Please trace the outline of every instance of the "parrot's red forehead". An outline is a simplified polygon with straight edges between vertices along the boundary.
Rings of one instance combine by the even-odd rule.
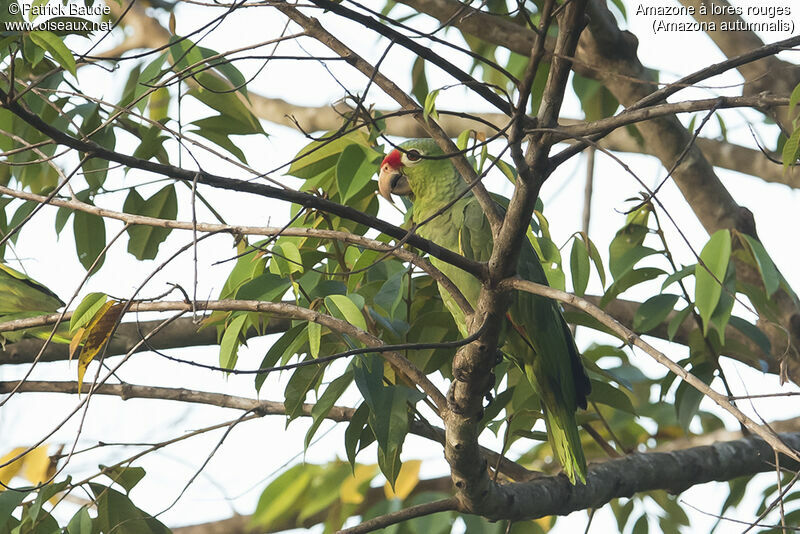
[[[381,165],[381,167],[388,164],[393,168],[398,168],[403,166],[402,161],[402,154],[398,149],[394,149],[385,157]]]

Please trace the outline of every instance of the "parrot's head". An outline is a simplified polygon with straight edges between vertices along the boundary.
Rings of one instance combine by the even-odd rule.
[[[431,156],[440,156],[444,153],[432,139],[411,139],[401,144],[390,152],[384,159],[379,170],[378,186],[379,194],[391,202],[391,194],[404,196],[413,194],[418,198],[426,179],[439,175],[439,167],[452,168],[450,161],[446,159],[430,159]]]

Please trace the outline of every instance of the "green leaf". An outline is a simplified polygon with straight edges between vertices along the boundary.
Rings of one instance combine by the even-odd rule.
[[[379,357],[367,357],[359,356],[354,366],[356,384],[370,409],[369,421],[379,445],[378,464],[389,482],[392,486],[400,468],[400,454],[409,424],[409,405],[413,405],[423,397],[421,393],[399,385],[386,386],[383,382],[383,359]]]
[[[769,338],[755,325],[737,316],[731,316],[729,323],[732,327],[738,330],[756,344],[763,352],[765,354],[769,355],[771,352],[771,344]]]
[[[475,130],[470,129],[466,129],[461,132],[457,138],[456,145],[459,150],[465,150],[468,145],[470,137]]]
[[[407,271],[403,270],[397,272],[387,279],[373,299],[373,303],[383,311],[385,316],[394,319],[397,308],[402,302],[404,294],[404,281],[407,275]]]
[[[635,269],[630,271],[617,280],[609,287],[601,300],[601,307],[603,307],[622,293],[629,288],[662,275],[666,273],[662,269],[651,267],[643,267],[645,268]]]
[[[301,334],[306,333],[306,324],[302,323],[292,327],[283,334],[270,348],[259,366],[260,369],[267,369],[273,367],[285,352],[290,349],[292,345],[298,338],[302,338]],[[256,375],[255,382],[256,392],[260,391],[261,387],[266,379],[268,373],[260,373]]]
[[[292,467],[282,474],[267,486],[261,495],[250,522],[253,527],[268,527],[274,522],[299,509],[304,493],[310,484],[313,475],[319,470],[318,466],[302,463]]]
[[[614,279],[617,280],[632,270],[638,262],[647,257],[661,252],[649,247],[636,246],[626,251],[622,256],[616,258],[610,265]]]
[[[77,329],[87,324],[95,315],[100,308],[104,305],[108,298],[105,293],[97,292],[87,294],[74,311],[69,324],[69,330],[70,334],[74,334]]]
[[[143,69],[141,70],[133,90],[130,102],[134,102],[142,95],[146,92],[152,90],[153,86],[157,85],[162,72],[164,63],[169,52],[164,52],[158,56]],[[135,104],[141,114],[144,110],[148,99],[143,99]],[[152,92],[148,98],[153,96]],[[130,103],[125,104],[130,105]]]
[[[590,401],[606,405],[616,409],[621,410],[636,415],[636,412],[628,395],[622,390],[616,388],[605,382],[595,380],[591,380],[592,389],[589,398]]]
[[[114,482],[122,487],[129,493],[141,480],[146,475],[145,471],[142,467],[118,466],[107,467],[101,464],[99,469],[104,470],[104,474]]]
[[[281,299],[286,293],[291,286],[290,280],[270,272],[266,272],[245,283],[236,291],[234,298],[244,300],[255,300],[269,302],[275,302]]]
[[[696,268],[696,264],[692,264],[684,267],[678,271],[673,273],[668,276],[662,284],[661,290],[664,290],[673,283],[677,282],[690,275],[694,275]]]
[[[367,330],[366,322],[360,308],[356,304],[353,299],[353,295],[330,295],[325,298],[325,303],[332,315],[336,316],[365,331]]]
[[[130,190],[123,207],[123,211],[132,214],[170,220],[175,220],[178,212],[177,197],[174,185],[169,184],[145,201],[134,188]],[[164,242],[170,233],[172,229],[145,225],[132,225],[127,231],[129,235],[128,252],[140,260],[149,259],[154,259],[157,255],[160,244]]]
[[[696,275],[695,302],[703,321],[704,335],[707,334],[710,319],[719,301],[731,253],[731,238],[729,230],[725,229],[714,233],[701,252],[700,258],[705,265],[704,268],[699,262],[696,268]]]
[[[353,371],[349,370],[330,383],[314,405],[311,411],[312,423],[306,434],[304,448],[307,449],[313,437],[320,425],[335,403],[342,395],[353,380]]]
[[[327,171],[333,172],[340,156],[344,149],[352,144],[360,145],[371,157],[366,158],[373,161],[384,156],[371,148],[368,136],[361,130],[357,130],[344,135],[339,135],[335,132],[330,132],[322,136],[322,141],[313,141],[298,152],[290,166],[287,174],[306,180],[313,178]]]
[[[337,461],[322,466],[322,472],[313,479],[310,488],[306,491],[303,500],[303,505],[297,517],[297,524],[301,524],[308,518],[327,509],[333,505],[339,504],[341,486],[351,475],[350,467],[345,463]]]
[[[424,102],[423,113],[423,118],[427,123],[427,119],[430,115],[434,120],[438,120],[438,112],[436,111],[435,102],[440,90],[438,89],[429,93],[426,97]]]
[[[111,488],[90,481],[89,485],[95,497],[97,506],[97,516],[96,523],[100,532],[112,532],[116,534],[169,534],[170,530],[151,515],[141,510],[134,505],[127,496]]]
[[[219,360],[220,366],[226,369],[234,369],[238,358],[238,349],[247,327],[246,322],[248,317],[246,313],[242,313],[234,317],[226,327],[220,345]]]
[[[678,422],[687,434],[689,433],[689,425],[696,414],[704,395],[686,382],[681,381],[675,393],[675,406]],[[713,379],[714,368],[708,363],[702,363],[693,367],[691,371],[696,377],[706,384],[710,384]]]
[[[187,93],[218,112],[223,116],[242,124],[249,125],[249,133],[263,133],[259,122],[237,95],[230,91],[231,87],[227,81],[210,72],[205,71],[207,63],[204,61],[203,48],[197,46],[188,39],[174,36],[170,39],[170,50],[174,63],[173,70],[179,72],[191,66],[190,70],[182,73],[183,76],[190,75],[199,83],[193,87]]]
[[[672,341],[675,335],[680,327],[694,308],[694,304],[689,304],[688,306],[676,314],[670,321],[667,332],[669,340]]]
[[[320,324],[312,321],[309,322],[307,327],[309,342],[309,348],[312,358],[318,358],[320,352],[321,330],[322,328]]]
[[[48,31],[36,30],[29,33],[30,40],[40,47],[48,51],[60,66],[76,77],[76,63],[72,54],[66,46],[61,38]]]
[[[612,116],[619,106],[619,102],[607,88],[600,82],[575,74],[573,77],[573,88],[581,103],[581,106],[585,114],[586,120],[593,121]]]
[[[20,490],[16,491],[6,491],[0,492],[0,529],[2,529],[7,523],[12,513],[22,502],[30,492],[30,490]]]
[[[335,175],[340,197],[342,203],[345,203],[372,181],[371,178],[375,173],[375,167],[368,155],[358,144],[349,144],[341,153],[336,165]]]
[[[603,288],[605,288],[606,280],[606,275],[603,262],[598,250],[592,241],[585,235],[583,235],[584,241],[588,244],[590,257],[595,265],[596,270],[600,278],[601,282]]]
[[[295,369],[287,384],[284,394],[284,402],[286,415],[288,416],[287,424],[297,417],[302,415],[303,407],[308,392],[318,387],[322,379],[326,365],[319,363],[310,364]],[[304,361],[314,361],[311,356],[304,358]]]
[[[780,277],[775,265],[761,242],[751,236],[744,234],[739,234],[744,237],[751,251],[765,286],[767,296],[771,297],[778,288],[780,281]]]
[[[25,218],[32,213],[39,203],[32,201],[25,201],[17,208],[7,225],[9,229],[15,228],[18,224],[22,223]],[[11,238],[12,243],[16,243],[18,238],[21,233],[22,227]]]
[[[612,241],[609,246],[609,269],[614,279],[618,278],[624,274],[623,268],[630,267],[630,261],[629,259],[623,264],[620,263],[625,254],[632,249],[640,247],[649,232],[647,226],[641,224],[629,223],[619,230]]]
[[[39,489],[37,497],[28,510],[27,516],[33,521],[36,522],[44,504],[54,496],[65,489],[71,482],[71,477],[68,478],[60,482],[47,484]],[[43,520],[39,519],[39,523]],[[40,529],[44,531],[46,529]]]
[[[370,412],[367,403],[363,401],[359,406],[354,413],[345,431],[345,436],[344,441],[346,454],[352,468],[355,469],[355,461],[357,453],[364,448],[367,444],[362,438],[365,432],[372,433],[368,425],[368,420]],[[374,441],[374,437],[370,441]]]
[[[639,306],[634,316],[633,325],[633,329],[640,333],[645,333],[651,330],[663,322],[672,311],[679,297],[678,295],[666,294],[659,294],[650,298]]]
[[[288,276],[296,272],[304,272],[303,259],[297,246],[294,242],[288,241],[283,241],[278,245],[272,247],[271,252],[273,256],[270,265],[270,270],[275,274],[279,274],[282,276]]]
[[[78,511],[70,520],[67,526],[67,530],[68,534],[92,534],[93,530],[93,521],[89,514],[87,506],[83,506]]]
[[[725,344],[725,331],[730,318],[734,303],[734,297],[736,290],[736,284],[735,269],[731,261],[728,267],[724,280],[724,289],[721,294],[717,305],[713,312],[709,322],[719,335],[719,345]]]
[[[797,84],[793,90],[790,95],[789,104],[789,116],[793,115],[795,107],[800,99],[800,84]]]
[[[570,266],[574,291],[577,295],[582,297],[585,293],[586,288],[588,284],[590,273],[590,260],[586,244],[581,239],[576,236],[573,241],[570,257]]]
[[[414,62],[411,70],[412,84],[412,93],[413,95],[419,103],[424,103],[429,92],[425,71],[425,60],[421,57],[417,57]]]
[[[788,170],[789,167],[795,164],[800,153],[800,128],[798,128],[793,131],[791,135],[784,145],[782,151],[782,158],[784,173]]]
[[[103,218],[96,215],[77,210],[74,215],[73,226],[77,255],[80,262],[86,270],[88,270],[106,246],[106,239],[105,224]],[[102,257],[95,268],[95,272],[101,267],[106,257]]]
[[[647,515],[642,515],[634,524],[631,534],[648,534],[649,530],[649,526],[648,522]]]

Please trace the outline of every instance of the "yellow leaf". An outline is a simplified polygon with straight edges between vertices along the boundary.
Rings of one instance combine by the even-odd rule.
[[[369,486],[369,482],[374,478],[377,473],[377,464],[357,464],[354,470],[354,474],[343,482],[340,488],[340,499],[343,504],[359,504],[363,501],[365,497],[364,493]]]
[[[407,498],[416,486],[419,481],[419,474],[422,460],[411,460],[403,463],[401,467],[394,485],[394,491],[388,481],[384,486],[384,492],[387,499],[397,498],[403,500]]]
[[[124,304],[110,300],[103,305],[88,324],[82,337],[83,345],[79,358],[78,373],[78,391],[81,391],[84,374],[89,364],[102,349],[110,337],[125,306]]]
[[[4,486],[8,485],[10,481],[15,477],[22,467],[25,457],[22,457],[7,465],[0,467],[0,483],[4,484],[0,487],[0,491],[4,490]],[[17,447],[5,455],[0,460],[0,464],[4,464],[11,459],[28,449],[25,447]]]
[[[85,328],[82,327],[78,329],[70,342],[69,349],[69,361],[71,361],[77,348],[79,347],[85,331]]]
[[[24,464],[22,476],[32,483],[37,484],[47,481],[53,473],[52,465],[50,457],[48,454],[49,445],[42,445],[31,451],[23,458]]]

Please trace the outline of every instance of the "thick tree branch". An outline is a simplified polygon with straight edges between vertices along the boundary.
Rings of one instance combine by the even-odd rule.
[[[547,157],[553,140],[539,136],[529,142],[527,154],[522,158],[521,137],[514,135],[520,125],[519,117],[515,115],[515,128],[512,132],[512,150],[519,174],[500,232],[496,234],[489,263],[490,282],[484,285],[479,296],[472,330],[483,323],[490,326],[477,341],[458,351],[453,361],[454,380],[448,393],[448,410],[443,415],[447,436],[445,456],[450,466],[462,511],[496,518],[507,505],[507,495],[490,479],[477,447],[482,407],[482,398],[493,384],[492,373],[500,332],[510,299],[494,286],[502,278],[514,273],[522,244],[540,187],[548,175]],[[556,49],[537,117],[538,123],[546,127],[554,125],[560,109],[572,55],[582,29],[585,0],[574,0],[566,4],[558,19],[559,34]],[[532,80],[543,51],[543,42],[538,39],[534,42],[525,78]],[[545,35],[549,18],[548,10],[553,8],[554,2],[545,2],[539,30],[540,35]],[[525,114],[528,92],[520,98],[516,114]],[[523,80],[520,91],[525,91],[526,84]]]
[[[492,518],[521,520],[553,515],[565,515],[574,511],[599,508],[613,499],[651,490],[666,490],[675,495],[695,485],[713,481],[727,481],[739,477],[775,470],[773,449],[757,436],[739,440],[666,453],[637,453],[621,458],[589,466],[586,485],[572,486],[564,475],[547,477],[526,483],[500,486],[500,490],[507,498],[507,506]],[[800,432],[776,436],[787,448],[800,449]],[[798,462],[781,457],[781,466],[791,470],[799,469]]]
[[[756,438],[742,435],[742,431],[730,431],[722,429],[716,432],[669,441],[661,444],[653,450],[645,453],[637,453],[637,456],[643,456],[646,462],[656,453],[678,452],[678,460],[683,462],[686,458],[695,458],[715,449],[728,450],[728,446],[738,447],[743,437],[754,443],[764,443]],[[294,517],[266,530],[253,530],[248,527],[249,516],[238,516],[229,519],[173,529],[174,534],[257,534],[263,532],[275,532],[300,526],[308,528],[317,523],[324,521],[327,516],[326,510],[299,524]],[[413,492],[428,491],[451,492],[449,476],[436,479],[421,480]],[[776,431],[800,438],[800,419],[796,418],[790,420],[769,422],[769,426]],[[364,503],[359,508],[362,512],[384,497],[382,488],[378,487],[369,489]],[[617,474],[625,474],[625,459],[619,460],[606,459],[590,465],[590,473],[604,464],[618,465],[613,470]],[[668,472],[662,473],[672,480],[676,477],[693,475],[692,469],[675,472],[675,464],[667,465]],[[770,465],[771,458],[767,455],[760,458],[765,464],[759,472],[765,472],[775,468]],[[547,477],[542,479],[545,486],[550,485],[564,477]],[[651,480],[659,480],[662,472],[647,474]],[[649,463],[651,467],[664,466],[664,461]],[[540,480],[534,480],[529,485],[538,485]],[[753,457],[758,454],[758,450],[752,450]],[[640,473],[634,472],[629,477],[635,477]],[[690,456],[679,456],[686,451]],[[629,495],[616,495],[623,498]],[[551,500],[556,500],[555,495]]]
[[[147,346],[138,346],[137,352],[143,351],[201,346],[216,345],[220,342],[215,328],[207,328],[200,330],[191,317],[177,319],[161,330],[149,339]],[[107,356],[124,355],[138,345],[142,338],[164,321],[158,320],[120,323],[106,348]],[[32,338],[6,344],[5,348],[0,349],[0,364],[25,364],[32,363],[44,344],[43,340]],[[291,320],[283,317],[271,317],[262,334],[251,328],[247,333],[247,338],[284,332],[291,327]],[[66,361],[69,357],[69,345],[50,342],[38,361],[44,362],[53,361]]]
[[[156,350],[213,345],[219,344],[216,329],[208,328],[200,330],[192,318],[179,318],[159,332],[149,340],[148,345]],[[722,354],[761,371],[765,369],[772,374],[778,374],[780,362],[777,355],[764,353],[751,339],[729,325],[724,335],[729,344],[723,348]],[[126,322],[119,325],[106,350],[106,357],[124,355],[140,341],[141,338],[162,322],[156,321]],[[30,364],[45,342],[39,339],[30,338],[6,344],[5,348],[0,350],[0,364]],[[603,310],[627,327],[632,328],[634,315],[641,303],[622,299],[616,299],[606,304]],[[272,317],[262,333],[250,328],[246,335],[247,339],[259,336],[285,332],[292,324],[288,318]],[[65,361],[70,357],[67,344],[49,343],[39,361]],[[675,333],[672,342],[688,346],[690,333],[696,328],[696,323],[688,316]],[[662,322],[646,335],[668,340],[667,326],[677,312],[673,312]],[[601,296],[584,296],[587,300],[599,307]],[[568,310],[581,311],[566,304]],[[140,347],[138,351],[147,351],[148,347]]]

